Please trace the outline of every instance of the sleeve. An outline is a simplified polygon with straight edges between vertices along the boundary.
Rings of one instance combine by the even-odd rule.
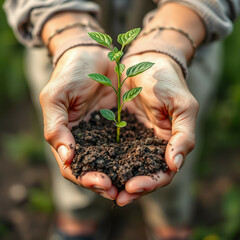
[[[209,42],[224,38],[232,32],[233,26],[233,22],[240,14],[240,1],[238,0],[180,0],[176,1],[172,0],[158,0],[158,6],[161,7],[161,5],[171,2],[176,2],[186,6],[194,11],[199,15],[203,22],[205,26],[207,35],[206,34],[205,42]]]
[[[204,44],[215,40],[224,38],[226,36],[231,33],[233,26],[233,22],[237,17],[240,13],[240,0],[175,0],[154,0],[154,2],[158,4],[159,9],[163,4],[176,2],[176,3],[184,5],[196,12],[200,17],[205,25],[206,31],[206,36]],[[137,39],[131,44],[125,57],[127,57],[138,54],[151,51],[165,54],[173,58],[181,67],[185,78],[187,75],[187,63],[185,58],[181,51],[174,46],[163,40],[160,36],[161,33],[157,32],[156,33],[152,32],[152,33]],[[148,24],[154,16],[155,12],[156,11],[152,11],[145,16],[143,24],[145,30],[148,28]]]
[[[56,13],[63,11],[81,11],[88,12],[94,16],[97,16],[99,12],[99,6],[95,3],[83,0],[6,0],[3,6],[6,13],[9,24],[12,28],[16,36],[21,43],[29,47],[44,46],[40,36],[42,28],[44,24],[49,18]]]

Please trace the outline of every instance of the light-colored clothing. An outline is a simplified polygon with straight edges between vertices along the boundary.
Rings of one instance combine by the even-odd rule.
[[[73,11],[82,11],[89,12],[95,16],[99,15],[100,8],[97,4],[91,1],[77,0],[44,0],[46,1],[38,0],[6,0],[4,6],[5,11],[6,11],[9,23],[13,29],[18,39],[26,46],[42,46],[43,44],[40,36],[41,30],[45,22],[54,14],[58,12],[70,10]],[[187,6],[194,10],[202,19],[206,27],[207,33],[207,41],[211,41],[222,38],[231,32],[233,24],[232,22],[240,13],[240,1],[238,0],[195,0],[162,0],[156,1],[159,7],[168,2],[176,2]],[[151,0],[145,0],[146,2]]]

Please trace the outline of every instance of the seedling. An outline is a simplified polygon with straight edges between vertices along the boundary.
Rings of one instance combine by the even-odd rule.
[[[120,129],[128,124],[124,121],[121,121],[121,112],[124,104],[129,101],[133,99],[142,91],[142,87],[137,87],[130,90],[125,93],[122,98],[122,104],[121,101],[121,89],[127,78],[135,76],[144,72],[150,68],[154,65],[154,63],[148,62],[142,62],[135,65],[127,69],[125,79],[121,80],[121,76],[125,69],[125,65],[119,62],[121,58],[124,54],[123,51],[124,47],[130,43],[138,36],[140,32],[140,28],[136,28],[122,34],[119,34],[117,40],[121,45],[121,51],[116,47],[112,48],[112,39],[109,35],[97,32],[88,33],[91,38],[100,44],[106,46],[111,50],[108,54],[108,58],[112,61],[116,61],[115,71],[118,77],[118,84],[117,89],[113,86],[111,80],[107,77],[101,74],[96,73],[92,73],[87,75],[92,79],[104,85],[112,87],[115,92],[117,96],[117,120],[114,112],[110,110],[106,109],[101,109],[100,112],[103,117],[109,120],[114,121],[117,128],[117,142],[120,143]]]

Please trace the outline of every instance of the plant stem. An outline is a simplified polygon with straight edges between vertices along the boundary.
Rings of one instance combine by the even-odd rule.
[[[117,97],[118,111],[117,122],[120,123],[121,121],[121,74],[119,70],[118,73],[118,92]],[[120,127],[117,127],[117,143],[121,142],[120,141]],[[120,69],[119,62],[119,60],[116,61],[116,62],[118,70]]]

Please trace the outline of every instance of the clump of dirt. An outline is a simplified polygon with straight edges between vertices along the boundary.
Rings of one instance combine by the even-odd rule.
[[[150,176],[162,170],[164,172],[168,172],[168,167],[164,159],[164,156],[167,142],[154,136],[153,130],[146,128],[143,124],[139,123],[134,115],[130,114],[126,111],[122,111],[122,120],[127,121],[127,126],[121,129],[121,142],[116,144],[116,128],[113,122],[107,120],[101,116],[100,112],[93,112],[89,121],[90,122],[81,121],[78,126],[73,127],[72,132],[76,142],[75,156],[71,165],[73,175],[77,178],[90,171],[95,171],[102,172],[109,176],[113,184],[120,190],[124,189],[125,184],[131,177],[142,175],[148,175]]]

